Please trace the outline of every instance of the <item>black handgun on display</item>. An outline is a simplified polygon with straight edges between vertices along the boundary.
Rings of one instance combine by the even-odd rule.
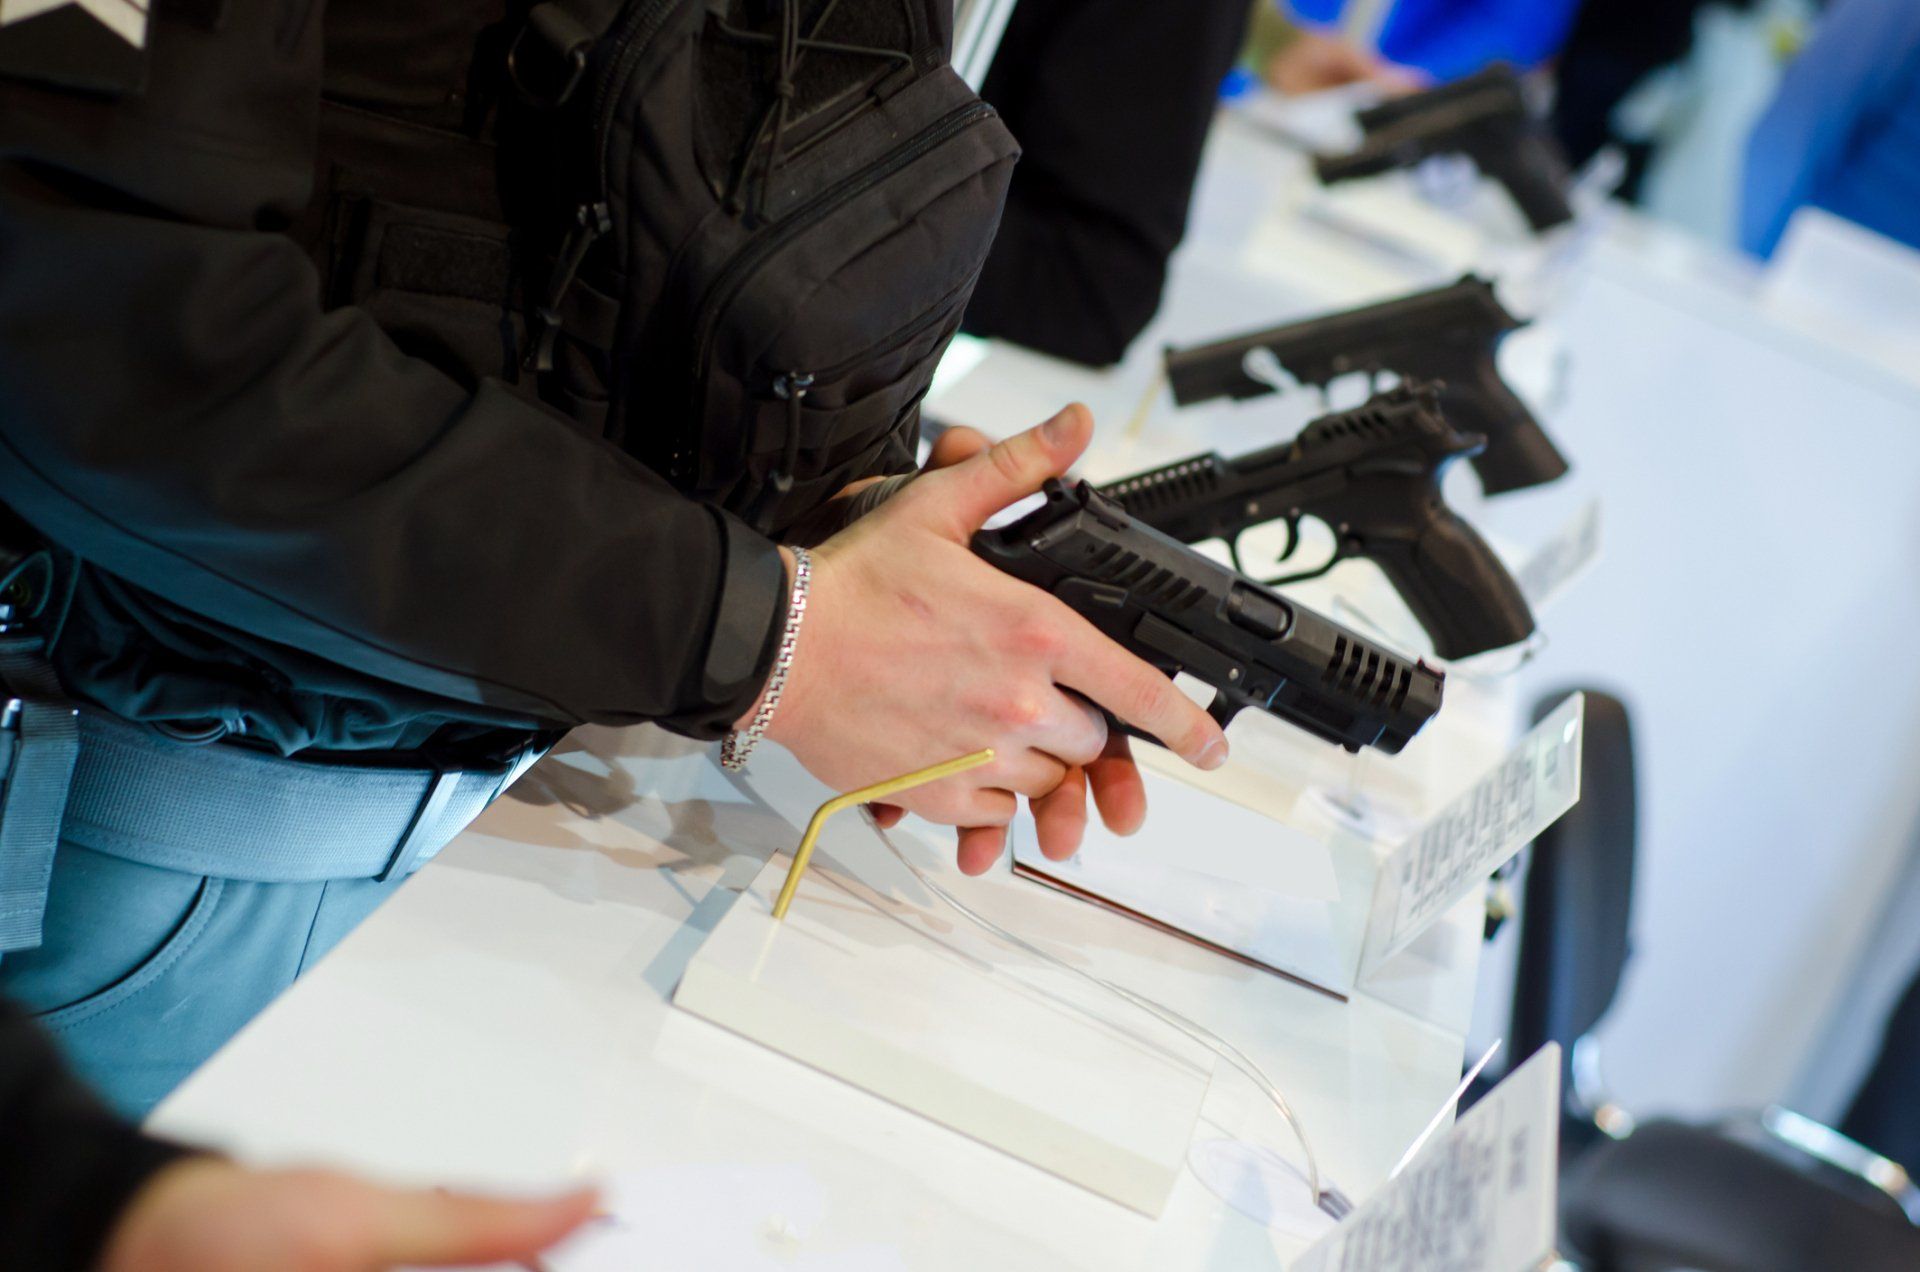
[[[1354,372],[1393,372],[1403,379],[1437,382],[1442,412],[1463,431],[1485,435],[1488,447],[1472,460],[1487,495],[1543,484],[1566,474],[1569,466],[1527,407],[1502,380],[1494,357],[1501,337],[1523,325],[1500,303],[1488,281],[1469,274],[1449,286],[1343,312],[1329,314],[1186,349],[1167,349],[1164,363],[1176,403],[1190,405],[1224,397],[1246,399],[1277,391],[1274,383],[1248,369],[1248,354],[1264,349],[1298,382],[1324,388],[1337,377]]]
[[[1251,526],[1281,519],[1289,531],[1284,559],[1293,555],[1302,517],[1312,516],[1333,528],[1337,545],[1326,565],[1295,577],[1312,577],[1345,557],[1366,556],[1385,573],[1427,632],[1441,658],[1459,658],[1518,643],[1535,630],[1530,608],[1512,576],[1474,529],[1447,505],[1440,490],[1444,472],[1455,460],[1476,455],[1485,447],[1485,437],[1460,432],[1443,416],[1431,387],[1404,385],[1355,408],[1313,421],[1291,442],[1230,459],[1211,452],[1105,485],[1099,492],[1124,507],[1135,519],[1187,544],[1218,537],[1231,545]]]
[[[1216,690],[1208,712],[1224,727],[1239,710],[1255,706],[1351,752],[1366,746],[1397,754],[1440,708],[1445,674],[1381,647],[1142,524],[1087,483],[1049,479],[1043,487],[1044,505],[1009,525],[978,532],[971,545],[982,558],[1059,598],[1124,647],[1171,676],[1185,671]]]
[[[1496,65],[1457,81],[1395,99],[1358,112],[1356,117],[1365,135],[1360,147],[1347,155],[1316,155],[1315,172],[1325,185],[1411,166],[1437,154],[1463,154],[1487,177],[1500,182],[1536,232],[1573,220],[1566,192],[1571,177],[1563,154],[1529,109],[1520,79],[1510,67]]]

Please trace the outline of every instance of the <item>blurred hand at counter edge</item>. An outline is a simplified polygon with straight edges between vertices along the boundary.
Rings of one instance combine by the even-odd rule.
[[[358,1272],[402,1266],[474,1265],[531,1260],[593,1216],[598,1201],[591,1188],[544,1200],[511,1200],[437,1191],[386,1188],[343,1173],[318,1170],[253,1170],[217,1157],[187,1157],[163,1168],[141,1187],[115,1224],[99,1265],[101,1272],[253,1272],[264,1267],[306,1272]]]

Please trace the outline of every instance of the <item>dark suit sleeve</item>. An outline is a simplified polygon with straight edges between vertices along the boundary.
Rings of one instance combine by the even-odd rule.
[[[1243,0],[1189,0],[1145,5],[1130,0],[1023,0],[1014,10],[981,95],[997,108],[1022,147],[999,232],[967,311],[966,329],[1097,367],[1118,361],[1158,308],[1168,259],[1182,239],[1205,139],[1216,111],[1219,89],[1241,46],[1251,7]]]
[[[311,189],[320,80],[320,3],[222,5],[224,16],[209,29],[156,18],[144,92],[115,99],[0,76],[0,500],[97,567],[207,617],[387,681],[556,723],[660,721],[695,736],[714,737],[751,704],[767,671],[786,584],[776,547],[734,518],[682,497],[649,469],[490,381],[473,391],[399,350],[361,310],[322,311],[316,270],[283,229],[304,209]]]
[[[93,1266],[113,1223],[135,1191],[159,1168],[183,1155],[185,1150],[145,1136],[107,1111],[64,1067],[51,1044],[29,1017],[5,1000],[0,1000],[0,1266],[15,1272],[76,1272]]]

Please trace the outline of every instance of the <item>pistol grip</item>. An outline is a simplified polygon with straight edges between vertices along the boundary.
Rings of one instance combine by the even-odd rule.
[[[1534,231],[1538,233],[1573,220],[1574,214],[1566,193],[1570,178],[1565,162],[1552,142],[1538,136],[1523,136],[1508,152],[1501,172],[1497,176]]]
[[[1390,579],[1433,642],[1436,653],[1442,658],[1456,659],[1511,645],[1527,638],[1536,628],[1530,609],[1513,577],[1472,527],[1451,510],[1443,510],[1429,519],[1417,537],[1376,546],[1368,553]]]
[[[1483,433],[1489,441],[1484,451],[1471,460],[1487,496],[1552,482],[1570,471],[1567,462],[1524,403],[1502,380],[1490,350],[1476,364],[1466,381],[1448,381],[1441,390],[1442,411],[1461,431]]]

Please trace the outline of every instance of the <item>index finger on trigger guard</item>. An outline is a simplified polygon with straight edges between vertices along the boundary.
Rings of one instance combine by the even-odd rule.
[[[1074,642],[1055,673],[1058,680],[1108,709],[1127,724],[1155,738],[1197,767],[1214,768],[1225,761],[1227,747],[1223,731],[1212,717],[1177,688],[1172,679],[1117,644],[1081,616],[1075,615],[1086,638]],[[1110,697],[1134,698],[1117,707]],[[1103,685],[1110,691],[1104,695],[1092,686]]]

